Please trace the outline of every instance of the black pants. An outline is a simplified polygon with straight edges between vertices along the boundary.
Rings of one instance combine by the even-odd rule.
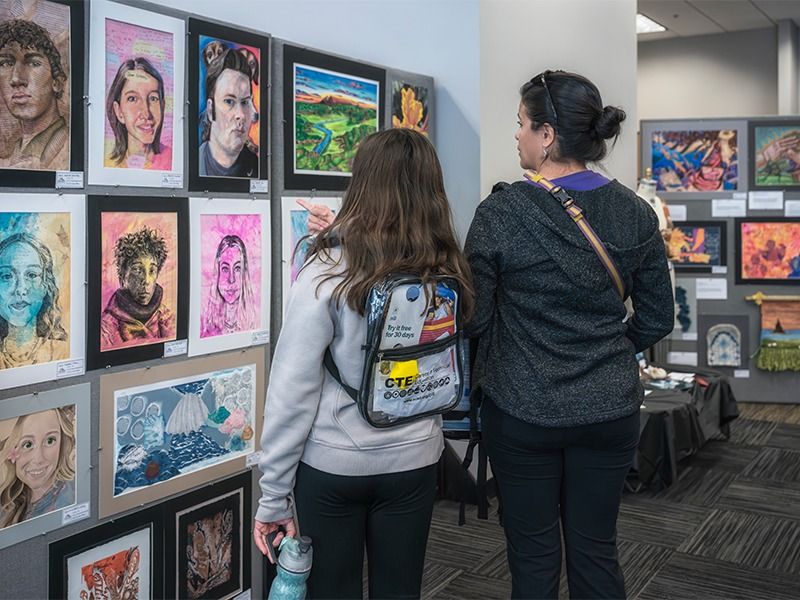
[[[435,495],[436,465],[410,471],[372,476],[343,476],[328,474],[300,462],[297,473],[295,491],[301,533],[311,537],[314,552],[312,569],[308,582],[308,598],[362,598],[362,574],[365,543],[368,556],[369,598],[419,598],[427,541]]]
[[[545,428],[529,424],[504,413],[486,397],[482,413],[484,436],[491,465],[498,487],[507,542],[507,555],[512,578],[512,598],[558,598],[562,551],[561,542],[563,531],[570,598],[625,598],[623,574],[619,565],[616,546],[616,524],[624,481],[632,463],[639,436],[639,413],[611,422],[568,428]]]

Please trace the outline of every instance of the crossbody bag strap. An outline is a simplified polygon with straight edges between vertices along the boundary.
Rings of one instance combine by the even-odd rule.
[[[616,265],[607,250],[605,245],[588,222],[581,208],[576,205],[572,197],[560,186],[555,185],[535,171],[528,170],[523,173],[525,178],[532,183],[541,185],[546,190],[559,202],[564,210],[577,226],[587,240],[608,273],[620,297],[624,300],[625,296],[625,286],[621,275]]]

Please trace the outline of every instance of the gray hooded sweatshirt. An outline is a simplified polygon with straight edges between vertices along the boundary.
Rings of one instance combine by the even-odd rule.
[[[302,270],[290,291],[285,315],[272,362],[265,408],[259,467],[263,474],[260,480],[261,494],[256,519],[265,523],[290,517],[291,511],[287,499],[294,486],[296,469],[300,461],[316,469],[336,475],[361,476],[402,472],[428,466],[437,462],[443,449],[440,416],[429,417],[404,425],[381,429],[370,426],[361,415],[356,404],[323,367],[324,352],[329,346],[343,381],[356,389],[360,387],[364,356],[362,346],[366,340],[366,319],[342,303],[338,308],[332,299],[333,290],[341,280],[340,275],[317,286],[331,267],[315,259]],[[332,255],[337,259],[341,252],[334,248]],[[340,265],[334,272],[341,273],[345,265]]]

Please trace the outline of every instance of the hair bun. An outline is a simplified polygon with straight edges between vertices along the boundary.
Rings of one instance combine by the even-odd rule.
[[[626,119],[626,114],[621,108],[610,106],[606,106],[595,121],[593,129],[596,136],[600,139],[608,139],[613,138],[619,135],[621,128],[621,123]]]

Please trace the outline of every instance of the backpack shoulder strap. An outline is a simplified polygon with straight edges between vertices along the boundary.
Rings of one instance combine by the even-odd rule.
[[[523,175],[527,180],[535,184],[539,184],[554,197],[577,226],[587,240],[608,273],[619,296],[623,299],[625,298],[625,289],[622,277],[616,265],[606,249],[605,245],[586,219],[581,208],[576,205],[572,197],[560,186],[555,185],[535,171],[526,170]]]
[[[325,367],[331,375],[342,387],[352,400],[357,402],[358,396],[358,391],[344,383],[341,377],[339,370],[334,361],[330,348],[326,348],[323,363]]]

